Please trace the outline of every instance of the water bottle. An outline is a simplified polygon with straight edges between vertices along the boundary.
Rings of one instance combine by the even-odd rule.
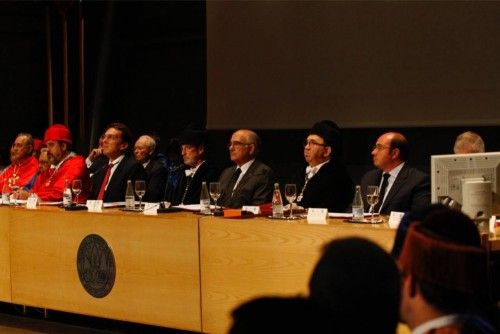
[[[363,221],[364,217],[364,205],[360,185],[356,185],[356,188],[354,197],[352,205],[352,220],[355,221]]]
[[[272,214],[273,218],[282,218],[284,217],[283,208],[283,202],[278,182],[274,184],[274,189],[272,201]]]
[[[67,208],[72,206],[72,193],[70,183],[66,178],[65,183],[65,185],[63,193],[63,207]]]
[[[200,213],[203,214],[211,214],[210,205],[210,197],[207,186],[206,182],[202,182],[202,184],[200,196]]]
[[[135,207],[135,199],[133,186],[131,180],[128,180],[127,183],[125,198],[125,205],[126,209],[134,209]]]
[[[2,204],[9,205],[10,203],[10,197],[9,199],[10,193],[8,184],[8,180],[6,179],[5,178],[2,190]]]

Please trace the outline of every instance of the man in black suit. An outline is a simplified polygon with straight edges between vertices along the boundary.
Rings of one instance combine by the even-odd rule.
[[[146,180],[146,174],[142,165],[138,162],[129,154],[132,143],[132,136],[130,131],[127,126],[121,123],[112,123],[107,127],[103,136],[102,149],[103,153],[108,159],[108,163],[95,171],[91,178],[92,189],[88,199],[97,199],[106,202],[123,202],[125,198],[127,180],[131,180],[133,183],[137,180]]]
[[[146,173],[146,185],[147,183],[146,193],[143,199],[146,202],[160,202],[163,198],[165,191],[167,176],[167,172],[166,167],[161,164],[159,160],[154,157],[156,146],[156,141],[152,136],[146,135],[142,135],[136,142],[134,146],[134,156],[137,161],[141,163]]]
[[[382,214],[388,214],[393,211],[405,212],[423,208],[430,204],[430,185],[429,176],[415,168],[408,166],[406,162],[408,156],[409,148],[408,142],[402,134],[394,132],[390,132],[384,134],[379,137],[371,152],[374,164],[377,169],[370,171],[364,175],[361,181],[362,192],[366,194],[367,186],[372,185],[379,186],[379,202],[375,207],[375,212],[379,212]],[[369,209],[367,205],[365,209]]]
[[[297,204],[302,207],[307,208],[311,207],[316,208],[326,208],[331,212],[345,212],[353,200],[354,186],[350,176],[347,171],[344,165],[338,156],[341,152],[342,143],[340,130],[334,122],[326,120],[315,123],[311,129],[307,138],[304,143],[304,157],[308,165],[304,172],[302,173],[298,183],[300,191],[297,198]]]
[[[237,130],[232,136],[228,145],[231,160],[236,164],[224,170],[219,179],[221,186],[221,196],[218,202],[221,206],[232,208],[240,208],[245,205],[259,205],[271,201],[273,186],[273,173],[271,168],[256,159],[260,145],[260,139],[256,133],[250,130]]]
[[[189,130],[185,130],[181,135],[179,139],[181,146],[181,151],[184,163],[187,167],[182,175],[177,187],[173,191],[172,197],[170,201],[172,205],[187,204],[196,204],[200,203],[201,186],[203,181],[207,182],[207,188],[210,182],[217,181],[219,174],[217,168],[206,159],[207,135],[205,131]]]

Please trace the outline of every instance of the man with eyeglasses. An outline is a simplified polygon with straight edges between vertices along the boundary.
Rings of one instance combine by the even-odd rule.
[[[146,180],[146,174],[142,164],[137,161],[130,154],[131,148],[133,143],[132,139],[132,135],[129,129],[125,124],[119,123],[112,123],[107,127],[102,139],[102,154],[108,158],[107,163],[96,170],[91,178],[92,187],[89,199],[103,200],[105,202],[124,202],[127,183],[129,179],[133,183],[137,180]]]
[[[333,122],[328,120],[324,120],[314,124],[310,131],[304,143],[304,158],[308,165],[298,179],[298,189],[300,189],[297,199],[297,205],[304,208],[327,208],[329,212],[345,212],[352,202],[354,191],[354,186],[352,180],[339,156],[342,148],[342,140],[339,127]]]
[[[243,129],[234,132],[228,144],[230,158],[235,165],[224,170],[219,179],[221,187],[221,195],[217,203],[223,207],[236,208],[240,208],[245,205],[258,205],[270,202],[273,188],[273,172],[271,168],[256,159],[260,146],[260,139],[256,133],[250,130]]]
[[[10,156],[11,164],[6,168],[3,171],[0,175],[0,190],[8,190],[9,192],[13,189],[18,189],[24,187],[38,171],[38,162],[37,158],[33,156],[34,144],[34,139],[29,133],[19,133],[11,147],[10,152]],[[6,189],[3,189],[5,185]]]
[[[406,161],[408,157],[409,147],[407,140],[401,133],[393,132],[389,132],[380,136],[375,144],[371,153],[374,166],[378,168],[370,171],[363,176],[361,182],[362,193],[366,194],[367,186],[372,185],[379,186],[379,200],[375,207],[375,213],[388,214],[392,211],[406,212],[412,210],[424,208],[430,204],[430,185],[429,176],[421,171],[408,165]],[[365,210],[368,210],[368,206],[365,206]]]

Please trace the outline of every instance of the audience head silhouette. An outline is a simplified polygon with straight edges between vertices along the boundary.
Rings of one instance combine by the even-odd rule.
[[[335,333],[395,333],[398,321],[398,314],[400,295],[400,283],[399,272],[395,262],[389,254],[373,242],[360,238],[348,238],[335,240],[327,244],[321,257],[314,270],[309,283],[311,301],[327,314]]]
[[[275,333],[327,333],[325,323],[325,319],[308,299],[297,297],[285,298],[287,297],[260,297],[244,303],[233,310],[232,315],[233,319],[233,323],[229,333],[234,334]]]

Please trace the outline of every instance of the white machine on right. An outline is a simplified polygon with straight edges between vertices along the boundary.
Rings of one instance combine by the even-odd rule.
[[[493,212],[498,212],[500,208],[500,152],[490,152],[486,153],[457,154],[443,155],[432,155],[431,158],[431,196],[432,203],[443,202],[460,205],[463,212],[468,215],[473,219],[479,216],[490,217]]]

